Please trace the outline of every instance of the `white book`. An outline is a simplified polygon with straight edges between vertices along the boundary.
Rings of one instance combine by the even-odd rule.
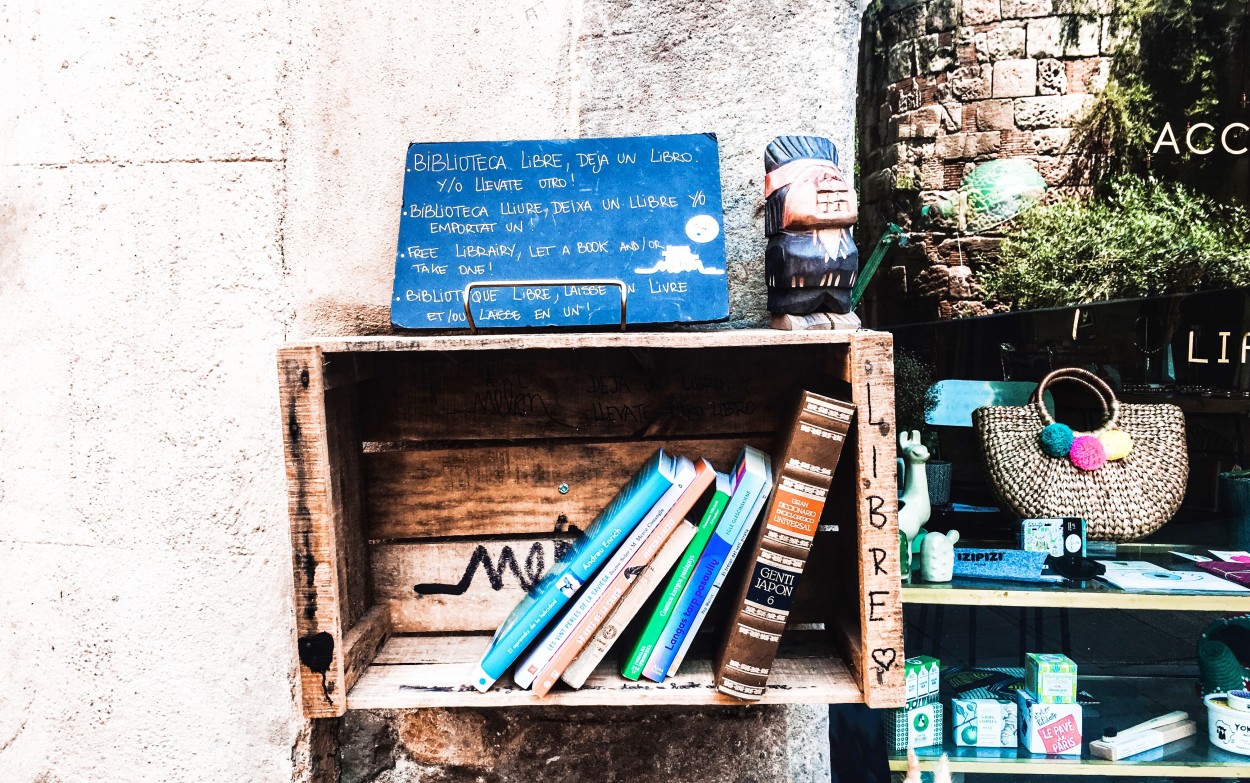
[[[696,475],[695,465],[690,459],[680,456],[672,485],[661,497],[608,561],[578,595],[573,605],[514,671],[513,678],[518,687],[529,688],[537,676],[551,661],[565,640],[586,614],[590,612],[603,594],[637,551],[646,541],[677,502]]]
[[[611,648],[684,552],[697,531],[697,526],[687,520],[682,522],[669,538],[653,560],[635,579],[628,591],[615,608],[580,655],[567,668],[560,679],[575,689],[581,688],[599,663],[604,659]]]

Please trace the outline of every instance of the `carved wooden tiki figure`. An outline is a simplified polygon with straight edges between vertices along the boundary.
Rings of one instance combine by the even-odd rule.
[[[849,231],[857,218],[856,195],[837,165],[837,150],[831,140],[813,136],[779,136],[767,147],[765,155],[765,229],[768,240],[765,262],[769,312],[776,314],[804,315],[818,312],[840,314],[851,313],[850,295],[858,270],[858,251]]]

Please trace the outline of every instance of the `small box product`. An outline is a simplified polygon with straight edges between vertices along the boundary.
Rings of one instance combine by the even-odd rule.
[[[921,705],[886,710],[884,726],[887,746],[896,752],[942,744],[943,738],[943,706],[939,701]]]
[[[952,719],[952,736],[955,745],[970,747],[1014,748],[1018,746],[1018,711],[1017,704],[1006,699],[957,697],[950,700]]]
[[[1017,700],[1020,742],[1030,753],[1062,755],[1080,755],[1082,747],[1083,707],[1078,704],[1043,703],[1025,688],[1016,693]]]
[[[1026,519],[1021,521],[1020,540],[1020,549],[1033,552],[1045,552],[1054,557],[1062,557],[1066,554],[1085,556],[1086,550],[1085,521],[1078,517]]]
[[[1025,675],[1025,689],[1032,692],[1040,703],[1059,704],[1076,703],[1077,685],[1077,665],[1064,654],[1029,653],[1026,658]]]
[[[916,656],[905,660],[904,666],[906,702],[907,706],[916,706],[938,700],[940,685],[940,660],[929,656]]]

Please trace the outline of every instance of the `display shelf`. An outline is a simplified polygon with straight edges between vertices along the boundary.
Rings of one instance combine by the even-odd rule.
[[[472,667],[493,630],[655,449],[705,458],[728,470],[744,444],[769,449],[791,416],[801,388],[849,399],[859,409],[807,570],[796,593],[793,621],[825,626],[826,642],[815,655],[781,654],[765,700],[774,703],[863,702],[878,708],[902,704],[902,630],[894,465],[879,457],[894,452],[892,342],[889,334],[870,332],[695,329],[681,331],[352,337],[318,339],[287,345],[278,352],[279,386],[288,483],[299,672],[306,717],[337,718],[349,709],[584,704],[739,704],[712,691],[710,657],[695,655],[675,680],[658,685],[630,683],[603,669],[579,692],[560,686],[543,700],[500,683],[485,694],[472,689]]]
[[[905,604],[1030,607],[1035,608],[1063,608],[1232,612],[1250,610],[1250,592],[1240,593],[1205,592],[1197,593],[1172,593],[1161,591],[1125,591],[1098,580],[1081,583],[1039,583],[959,578],[946,583],[913,582],[902,587],[902,599]],[[1194,570],[1192,562],[1176,557],[1172,552],[1201,553],[1207,550],[1190,546],[1147,544],[1119,544],[1115,554],[1095,559],[1145,560],[1173,570]]]
[[[1206,709],[1194,691],[1195,680],[1185,678],[1081,677],[1080,686],[1100,701],[1098,705],[1085,707],[1083,723],[1085,733],[1082,756],[1051,756],[1031,754],[1022,749],[986,749],[959,747],[948,741],[944,746],[916,749],[923,770],[931,770],[942,753],[950,755],[951,772],[1014,775],[1101,776],[1152,778],[1209,778],[1232,779],[1250,776],[1250,758],[1216,748],[1208,742]],[[1177,709],[1185,709],[1198,724],[1198,733],[1190,737],[1116,762],[1089,757],[1089,742],[1099,738],[1104,727],[1113,726],[1124,728]],[[891,770],[906,770],[906,754],[897,754],[890,757]]]

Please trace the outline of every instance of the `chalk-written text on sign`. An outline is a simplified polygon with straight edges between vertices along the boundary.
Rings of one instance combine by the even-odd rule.
[[[711,133],[625,138],[411,144],[407,152],[391,320],[397,326],[414,329],[466,328],[465,294],[470,283],[469,305],[476,327],[590,326],[620,323],[623,307],[629,324],[714,321],[728,317],[728,297],[717,140]]]

